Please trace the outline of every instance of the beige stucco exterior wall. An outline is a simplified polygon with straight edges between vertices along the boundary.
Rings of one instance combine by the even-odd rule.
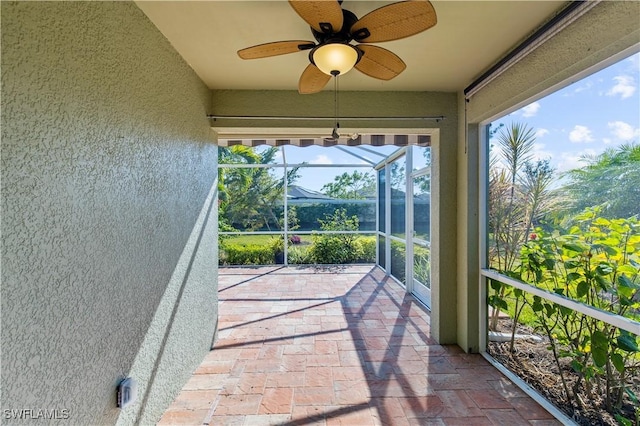
[[[482,242],[479,238],[481,211],[484,207],[480,200],[480,160],[485,154],[480,143],[483,121],[496,118],[515,108],[523,106],[554,90],[578,80],[580,75],[593,67],[602,68],[604,61],[623,52],[637,51],[640,40],[640,2],[602,1],[591,10],[521,60],[474,95],[465,103],[463,93],[459,94],[460,114],[465,114],[465,119],[461,121],[458,145],[458,275],[458,344],[466,350],[481,350],[481,342],[478,337],[481,326],[480,303],[485,303],[479,291],[479,252]]]
[[[439,129],[439,138],[433,141],[432,154],[432,199],[437,201],[432,204],[431,221],[432,237],[432,307],[431,330],[434,337],[441,343],[456,343],[457,335],[456,301],[457,296],[456,275],[456,216],[457,206],[456,189],[457,183],[458,101],[456,93],[426,92],[357,92],[341,91],[339,95],[340,117],[381,117],[378,121],[343,121],[340,126],[359,129],[363,132],[370,128],[387,129],[392,133],[393,129],[407,129],[434,128]],[[214,90],[212,112],[220,116],[264,116],[333,117],[333,91],[326,91],[312,95],[300,95],[294,91],[248,91]],[[287,120],[230,120],[222,119],[212,122],[213,127],[245,127],[249,130],[254,127],[319,128],[317,121]],[[445,116],[441,122],[416,120],[390,121],[384,117],[428,117]]]
[[[210,348],[215,332],[217,313],[217,209],[216,200],[217,152],[206,115],[210,107],[210,92],[133,2],[1,2],[2,26],[2,181],[2,246],[1,317],[2,409],[66,410],[72,424],[154,423]],[[138,403],[121,412],[115,404],[116,384],[128,374],[138,380]]]

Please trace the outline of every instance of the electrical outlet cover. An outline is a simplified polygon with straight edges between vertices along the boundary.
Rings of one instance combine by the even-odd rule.
[[[129,377],[121,381],[118,386],[117,393],[117,403],[119,408],[123,409],[135,402],[137,394],[137,385],[134,379]]]

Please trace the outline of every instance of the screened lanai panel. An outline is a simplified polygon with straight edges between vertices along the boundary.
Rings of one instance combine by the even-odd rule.
[[[278,168],[255,167],[257,168],[228,168],[220,173],[221,182],[220,201],[221,199],[220,217],[221,223],[231,227],[236,231],[245,232],[277,232],[283,230],[284,220],[284,169]]]
[[[298,168],[296,183],[288,187],[289,222],[295,225],[294,231],[313,231],[317,230],[342,231],[374,231],[376,226],[375,172],[370,168],[334,167],[328,167]],[[341,217],[347,220],[337,220]]]
[[[386,232],[386,173],[385,169],[378,170],[378,231],[382,232]]]
[[[404,155],[390,164],[390,176],[389,183],[391,187],[391,235],[404,239],[406,236],[406,185],[407,181],[406,172],[406,157]]]

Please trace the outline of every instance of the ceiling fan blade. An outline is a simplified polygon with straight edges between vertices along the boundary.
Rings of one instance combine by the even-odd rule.
[[[331,78],[331,76],[322,72],[314,64],[309,64],[300,77],[298,90],[300,94],[313,94],[321,91]]]
[[[304,20],[315,30],[322,33],[335,33],[341,30],[343,25],[343,11],[337,0],[318,0],[314,1],[304,0],[289,0],[290,5],[303,20]]]
[[[315,45],[313,41],[295,40],[291,41],[281,41],[262,44],[242,49],[237,52],[239,57],[243,59],[256,59],[292,53],[304,50],[312,49]]]
[[[383,80],[389,80],[400,74],[407,67],[402,59],[389,50],[373,45],[359,45],[355,47],[363,52],[361,59],[355,66],[357,70],[371,77]]]
[[[435,10],[432,5],[428,0],[413,0],[394,3],[376,9],[366,15],[356,22],[351,28],[351,34],[356,41],[369,43],[395,40],[414,35],[430,28],[437,23],[437,18]]]

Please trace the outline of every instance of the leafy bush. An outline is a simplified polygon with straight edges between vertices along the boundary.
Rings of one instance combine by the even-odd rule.
[[[274,249],[270,246],[250,244],[248,245],[226,243],[221,246],[221,250],[220,263],[227,265],[257,265],[274,264]]]
[[[336,234],[329,235],[313,235],[313,243],[309,251],[310,257],[314,263],[323,264],[339,264],[350,263],[360,256],[360,254],[354,240],[351,239],[352,235]]]
[[[374,263],[376,260],[376,251],[377,241],[375,235],[370,237],[360,237],[356,239],[356,243],[359,247],[357,252],[361,253],[361,257],[355,260],[356,262],[369,263]]]
[[[405,244],[395,241],[391,241],[391,260],[390,264],[391,268],[390,271],[392,275],[402,283],[406,283],[406,249]]]
[[[637,218],[625,219],[606,219],[599,216],[599,209],[587,209],[570,222],[566,231],[547,232],[538,227],[521,250],[520,264],[506,274],[546,290],[607,312],[636,320],[640,319],[640,223]],[[635,377],[640,366],[640,350],[637,336],[596,319],[535,296],[526,295],[522,290],[512,288],[493,281],[489,304],[504,310],[508,309],[506,294],[514,293],[514,326],[525,306],[533,313],[534,325],[546,334],[563,383],[566,401],[571,406],[584,404],[577,394],[595,395],[605,393],[605,410],[616,415],[623,425],[627,421],[618,412],[626,399],[638,407],[638,397],[629,386],[630,378]],[[567,359],[578,378],[573,387],[569,387],[565,378],[567,371],[561,367],[561,359]]]
[[[420,282],[424,284],[430,285],[430,250],[426,248],[422,247],[414,247],[414,277]]]
[[[375,262],[376,246],[376,241],[375,237],[362,237],[355,234],[337,234],[316,234],[312,235],[313,244],[309,249],[309,261],[320,264],[339,264],[365,262],[366,263]],[[359,230],[359,220],[356,215],[348,216],[346,209],[340,208],[334,211],[333,214],[326,214],[324,219],[318,219],[320,226],[323,231],[355,231]]]
[[[313,263],[310,255],[308,247],[290,247],[288,250],[288,264],[295,264],[300,265],[309,264]]]

